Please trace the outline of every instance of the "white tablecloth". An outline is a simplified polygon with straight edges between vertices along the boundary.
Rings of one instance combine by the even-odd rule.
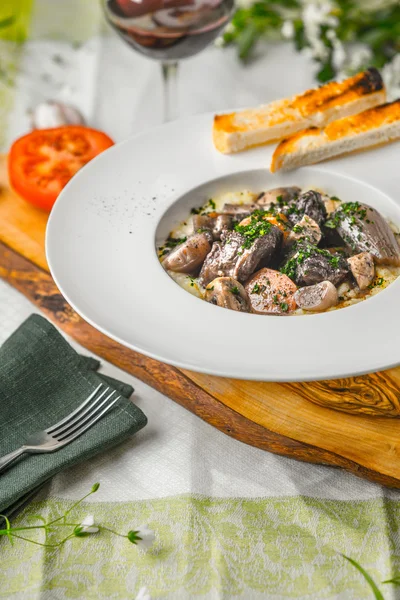
[[[256,583],[235,572],[235,560],[227,565],[229,578],[242,582],[235,587],[225,582],[222,574],[207,586],[191,586],[186,579],[175,585],[168,581],[169,567],[163,567],[165,579],[156,585],[152,578],[152,567],[145,578],[141,569],[125,578],[123,590],[106,592],[97,582],[86,583],[81,590],[68,595],[68,588],[34,579],[37,583],[0,590],[0,597],[19,598],[131,598],[140,585],[148,585],[155,597],[171,598],[267,598],[368,598],[369,591],[358,572],[347,563],[338,561],[326,568],[329,552],[346,551],[376,574],[389,577],[398,566],[399,542],[396,525],[381,519],[388,502],[399,500],[400,494],[360,479],[341,470],[302,463],[265,452],[231,439],[148,386],[103,361],[103,372],[131,383],[135,389],[135,400],[149,418],[148,426],[118,448],[55,477],[40,497],[66,501],[83,496],[94,481],[101,481],[101,490],[91,499],[94,503],[127,502],[131,507],[135,502],[169,498],[219,499],[230,503],[240,499],[240,518],[254,509],[245,502],[266,502],[265,514],[273,515],[282,532],[292,519],[294,530],[288,529],[286,541],[275,541],[282,559],[275,562],[273,553],[264,552],[269,568]],[[12,96],[12,108],[2,117],[8,124],[5,146],[18,135],[29,130],[28,109],[43,99],[58,98],[76,104],[85,114],[90,124],[104,130],[117,141],[159,123],[161,118],[161,80],[157,65],[135,54],[110,32],[100,36],[98,13],[95,8],[79,7],[88,13],[76,31],[67,16],[79,10],[77,0],[66,3],[46,1],[35,3],[29,38],[21,55],[16,58],[19,73]],[[271,45],[262,57],[245,67],[238,62],[234,49],[223,50],[212,47],[197,57],[182,63],[179,84],[181,115],[260,103],[301,91],[313,83],[311,64],[287,46]],[[35,309],[26,299],[0,280],[0,343]],[[301,564],[284,563],[288,547],[297,543]],[[230,543],[240,545],[241,535],[250,535],[246,529],[241,530],[235,516],[227,520],[237,530]],[[305,552],[308,547],[300,534],[303,529],[316,535],[315,551]],[[341,528],[336,539],[334,521],[340,521],[350,510],[347,537]],[[325,529],[319,516],[322,505],[329,513],[330,524]],[[278,513],[287,500],[296,500],[294,512]],[[205,571],[216,569],[212,556],[222,556],[215,545]],[[309,503],[312,508],[306,519],[299,508]],[[395,588],[385,587],[386,598],[395,598]],[[272,583],[271,573],[280,574],[280,583]],[[76,35],[79,48],[65,40]],[[377,505],[382,508],[379,520],[374,518]],[[256,524],[253,533],[255,546],[258,533]],[[282,504],[269,505],[276,497]],[[42,23],[52,23],[53,30]]]

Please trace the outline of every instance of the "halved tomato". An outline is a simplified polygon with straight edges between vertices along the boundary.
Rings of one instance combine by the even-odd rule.
[[[15,141],[11,147],[8,161],[10,182],[15,191],[27,201],[45,210],[50,211],[60,191],[80,168],[100,153],[115,143],[103,132],[82,126],[68,125],[50,129],[35,130]]]

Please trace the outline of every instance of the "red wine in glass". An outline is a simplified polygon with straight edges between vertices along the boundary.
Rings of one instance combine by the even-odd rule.
[[[177,105],[171,95],[171,79],[175,79],[177,70],[177,61],[194,55],[201,51],[213,41],[227,24],[232,14],[234,0],[102,0],[107,20],[124,41],[128,43],[131,47],[147,57],[161,61],[162,65],[166,91],[165,98],[165,120],[170,120]]]

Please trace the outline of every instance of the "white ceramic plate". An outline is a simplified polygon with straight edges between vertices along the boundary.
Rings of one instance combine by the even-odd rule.
[[[224,156],[214,150],[211,139],[212,115],[203,115],[171,123],[118,144],[102,154],[77,174],[60,195],[50,217],[46,242],[48,260],[52,274],[61,292],[80,315],[98,329],[126,346],[164,362],[188,369],[226,377],[280,381],[337,378],[388,368],[400,364],[400,278],[379,294],[359,304],[332,312],[307,316],[279,317],[239,313],[214,306],[191,295],[177,285],[162,268],[156,256],[155,246],[195,206],[219,192],[249,188],[255,191],[282,185],[316,186],[347,201],[362,201],[375,207],[396,223],[400,224],[399,144],[281,175],[271,175],[267,169],[273,147],[263,147],[233,156]]]

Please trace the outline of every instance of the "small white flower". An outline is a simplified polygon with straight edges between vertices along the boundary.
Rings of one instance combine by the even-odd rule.
[[[147,587],[143,586],[139,591],[135,599],[136,600],[151,600],[151,597],[148,591]]]
[[[281,31],[282,36],[286,39],[292,39],[295,33],[294,28],[293,22],[290,20],[285,20],[282,26]]]
[[[313,58],[325,60],[329,57],[329,50],[325,45],[321,39],[321,26],[329,26],[330,35],[332,39],[336,37],[334,29],[338,24],[338,18],[331,14],[334,7],[332,2],[325,0],[322,2],[307,2],[303,5],[302,14],[302,18],[304,25],[305,36],[311,48]]]
[[[336,70],[340,70],[346,60],[346,52],[343,45],[339,40],[335,40],[333,43],[332,64]]]
[[[350,49],[349,66],[350,70],[355,71],[361,67],[363,67],[370,62],[373,55],[372,50],[368,46],[364,45],[358,45]]]
[[[153,543],[155,539],[155,534],[153,530],[149,529],[147,525],[143,525],[134,530],[135,537],[135,541],[136,545],[146,550],[150,548]]]
[[[99,529],[98,527],[94,526],[94,519],[93,515],[87,515],[83,520],[80,525],[81,528],[82,526],[82,532],[85,533],[96,533],[100,530]]]
[[[331,41],[336,39],[336,33],[333,29],[329,29],[326,31],[326,35],[327,39],[331,40]]]

